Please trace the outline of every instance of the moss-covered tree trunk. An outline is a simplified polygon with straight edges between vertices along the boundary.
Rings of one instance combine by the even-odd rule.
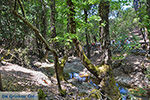
[[[108,36],[103,36],[107,38],[103,41],[107,42],[104,44],[107,45],[102,47],[105,48],[107,52],[107,56],[109,56],[104,59],[108,61],[105,62],[107,63],[102,65],[96,66],[95,67],[87,57],[84,52],[81,46],[79,41],[75,38],[72,39],[77,51],[78,55],[80,58],[84,66],[96,77],[97,77],[97,78],[102,86],[102,88],[109,97],[113,100],[119,100],[120,96],[120,95],[119,91],[115,84],[115,80],[112,73],[111,67],[108,65],[105,64],[109,63],[109,60],[108,60],[110,56],[110,54],[108,54],[109,51],[108,48],[109,45]],[[71,29],[70,30],[72,34],[76,34],[76,23],[74,19],[75,13],[73,2],[71,0],[67,0],[67,2],[70,12],[69,19],[70,17],[70,25]],[[109,32],[109,29],[106,29],[106,26],[104,29],[108,31],[106,32]],[[108,26],[107,24],[107,28],[109,28]],[[106,18],[108,16],[107,14]],[[108,35],[110,34],[105,34]]]
[[[99,31],[101,35],[102,52],[103,53],[102,55],[104,60],[103,63],[108,65],[110,66],[107,75],[106,74],[102,82],[101,83],[102,87],[103,85],[103,89],[108,95],[109,96],[114,100],[118,100],[120,98],[120,94],[117,87],[116,86],[115,80],[113,74],[111,66],[112,65],[111,58],[110,42],[109,26],[109,18],[108,20],[109,14],[109,5],[110,7],[109,1],[101,0],[99,4],[99,15],[101,19],[100,24],[100,31]],[[104,23],[104,25],[101,24]]]

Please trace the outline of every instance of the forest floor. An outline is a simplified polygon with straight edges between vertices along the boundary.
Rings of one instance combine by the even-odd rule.
[[[67,81],[62,81],[61,84],[63,89],[66,89],[67,93],[68,93],[66,97],[63,97],[59,95],[57,84],[57,81],[55,77],[53,63],[40,62],[36,60],[34,61],[33,59],[33,66],[29,68],[8,62],[1,61],[0,66],[0,72],[2,75],[2,79],[4,91],[33,91],[37,92],[41,88],[47,96],[47,100],[62,100],[62,99],[66,100],[70,100],[75,99],[79,100],[83,98],[88,97],[90,96],[91,92],[95,87],[87,82],[81,82],[74,80],[71,81],[71,83],[65,82]],[[131,54],[127,56],[123,59],[114,61],[114,74],[117,82],[123,86],[123,87],[130,88],[134,88],[139,87],[148,89],[150,92],[150,88],[149,79],[146,77],[145,72],[148,67],[150,67],[150,60],[149,60],[144,56]],[[72,72],[83,74],[87,74],[91,76],[92,76],[88,71],[82,64],[79,58],[75,57],[71,56],[73,57],[69,57],[64,69],[64,72],[69,73],[74,73]],[[96,52],[91,58],[92,63],[94,64],[98,64],[99,60],[100,53]],[[149,99],[144,99],[147,100]]]

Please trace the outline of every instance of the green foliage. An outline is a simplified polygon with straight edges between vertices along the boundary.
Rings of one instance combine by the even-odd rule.
[[[147,77],[149,81],[150,79],[150,65],[145,72],[144,72],[146,77]],[[143,65],[143,67],[144,67],[144,66]]]
[[[67,33],[68,15],[70,12],[67,5],[65,0],[56,0],[56,14],[55,19],[56,17],[56,24],[55,22],[56,27],[57,35],[55,38],[51,39],[50,37],[51,33],[50,26],[51,19],[50,18],[51,15],[50,2],[49,0],[22,0],[26,14],[25,18],[35,25],[44,36],[49,40],[51,44],[54,40],[54,42],[58,42],[60,45],[57,47],[65,47],[65,49],[71,48],[72,40],[72,39],[76,38],[84,43],[86,41],[85,37],[85,29],[87,29],[87,33],[90,37],[90,42],[94,41],[92,40],[92,36],[97,36],[97,39],[100,40],[99,31],[99,27],[100,27],[99,23],[101,19],[98,14],[98,6],[101,0],[72,0],[75,6],[75,18],[76,24],[77,34],[73,34]],[[116,43],[119,41],[125,41],[129,36],[129,35],[133,37],[132,39],[132,43],[128,44],[123,43],[125,44],[123,46],[119,47],[120,51],[121,51],[119,56],[116,56],[116,55],[111,58],[114,60],[122,59],[125,57],[123,53],[127,53],[130,54],[129,50],[135,49],[140,47],[140,44],[136,42],[139,40],[137,37],[130,33],[136,26],[140,26],[141,28],[146,27],[150,33],[150,27],[149,29],[150,23],[150,19],[148,15],[146,9],[147,9],[143,4],[141,7],[135,14],[134,8],[130,8],[126,10],[121,9],[124,5],[128,6],[131,2],[128,0],[121,0],[117,1],[111,0],[103,0],[106,1],[110,1],[110,11],[113,17],[113,13],[115,16],[114,18],[110,18],[110,30],[111,40],[115,40],[116,42],[113,47],[112,51],[117,48],[118,48],[119,44]],[[31,35],[33,31],[27,27],[24,23],[12,15],[11,10],[12,10],[14,6],[14,0],[2,0],[1,3],[2,3],[0,9],[1,9],[0,14],[1,18],[0,19],[0,42],[3,41],[4,47],[11,48],[17,48],[13,50],[19,55],[15,59],[19,59],[20,61],[24,60],[28,65],[30,63],[28,59],[27,58],[27,49],[30,49],[28,48],[24,49],[20,49],[20,47],[24,48],[25,47],[31,42],[32,46],[30,45],[32,51],[37,52],[34,48],[36,43],[35,42],[35,36]],[[100,91],[96,90],[92,90],[89,97],[96,97],[94,98],[101,99],[101,95]],[[39,92],[39,96],[40,100],[45,100],[46,95],[44,93],[40,88]],[[86,24],[85,19],[85,18],[84,9],[86,9],[88,14],[88,19]],[[21,10],[17,4],[16,11],[22,15]],[[63,96],[67,95],[65,90],[60,90],[60,92]],[[139,94],[145,94],[145,90],[141,89],[139,89]],[[105,26],[106,22],[104,20],[104,23],[101,23],[101,26]],[[46,22],[43,24],[44,15],[46,18]],[[5,59],[5,57],[1,57],[0,60],[1,61]],[[8,50],[9,51],[5,54],[7,55],[12,53]],[[52,58],[49,59],[50,62],[54,62]],[[44,29],[44,25],[47,25],[46,29]],[[46,34],[42,31],[46,31]],[[15,57],[14,53],[12,57]],[[68,74],[66,74],[67,78]],[[148,76],[149,78],[149,74],[147,74]],[[140,22],[138,21],[143,20]]]
[[[123,35],[127,36],[128,34],[129,33],[133,30],[135,26],[134,25],[138,24],[136,23],[132,23],[134,19],[136,16],[136,14],[135,14],[133,9],[129,9],[125,11],[121,11],[117,13],[119,13],[118,17],[114,18],[115,19],[110,19],[110,23],[111,21],[110,26],[110,30],[111,38],[116,38],[117,36],[117,38]]]
[[[44,90],[40,89],[38,91],[38,96],[39,100],[46,100],[46,96],[48,96],[42,91]]]
[[[112,52],[119,51],[119,55],[113,55],[112,59],[116,60],[117,59],[122,59],[126,56],[124,56],[125,53],[130,54],[130,52],[132,49],[136,49],[140,47],[141,46],[138,42],[140,39],[131,32],[136,28],[134,27],[137,27],[139,23],[139,18],[136,14],[133,8],[130,8],[126,10],[119,10],[114,13],[118,14],[117,13],[119,14],[113,18],[110,19],[110,30],[111,40],[115,40],[115,44],[112,44]],[[129,40],[130,40],[130,44],[128,44],[124,41]]]
[[[93,89],[90,93],[89,98],[93,98],[100,99],[102,98],[101,93],[99,90],[95,89]]]
[[[66,94],[66,90],[59,90],[59,91],[62,96],[66,96],[67,92]]]
[[[137,88],[132,90],[131,89],[131,93],[134,95],[139,96],[147,96],[147,92],[149,92],[144,88]]]
[[[117,55],[113,56],[112,55],[112,60],[117,60],[124,59],[126,57],[122,55],[116,56]]]
[[[60,43],[60,45],[67,46],[65,47],[71,48],[72,39],[75,38],[79,39],[77,38],[79,37],[75,34],[66,33],[66,34],[56,36],[54,39],[50,39],[53,41]]]
[[[111,10],[116,10],[121,9],[121,2],[116,1],[112,1],[111,3],[110,1]]]
[[[88,0],[89,5],[90,4],[94,4],[99,3],[99,0]]]
[[[92,15],[88,20],[89,21],[95,20],[96,21],[100,21],[102,19],[100,17],[96,15]]]
[[[150,33],[150,27],[149,29],[150,24],[149,21],[150,23],[150,18],[147,14],[145,6],[139,9],[141,10],[138,12],[138,16],[142,17],[141,18],[141,22],[140,20],[139,25],[141,28],[146,27]]]
[[[49,59],[49,62],[52,63],[55,61],[53,59]]]

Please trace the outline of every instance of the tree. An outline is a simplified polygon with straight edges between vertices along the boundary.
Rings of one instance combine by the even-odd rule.
[[[86,56],[81,46],[79,41],[78,41],[76,37],[72,38],[74,44],[76,48],[78,55],[82,61],[83,65],[98,79],[102,87],[103,91],[105,91],[106,94],[113,100],[118,100],[120,97],[119,91],[116,86],[115,80],[113,76],[111,67],[110,66],[105,64],[97,66],[94,66],[91,62]],[[72,34],[76,34],[76,27],[75,16],[74,18],[75,14],[74,5],[72,1],[71,0],[67,0],[67,4],[69,8],[70,13],[69,16],[71,29],[70,29]],[[110,3],[108,2],[103,2],[103,5],[104,3],[107,10],[109,6],[107,3]],[[107,42],[108,44],[104,44],[107,46],[110,44],[108,42],[108,41],[105,42]],[[108,29],[106,29],[104,30],[108,31]],[[105,40],[109,40],[107,38],[109,37],[105,38],[107,39]],[[105,47],[106,50],[108,48],[106,47]],[[108,11],[106,14],[109,13]],[[106,34],[109,35],[109,34],[110,33]],[[107,14],[106,17],[108,16]],[[105,11],[107,11],[106,9]],[[107,27],[108,28],[108,24]],[[107,74],[108,73],[110,74]]]
[[[2,78],[0,73],[0,91],[3,91],[2,82]]]
[[[41,16],[43,17],[41,17],[42,23],[42,27],[41,34],[42,32],[45,39],[47,35],[47,20],[48,22],[47,17],[47,10],[46,6],[43,1],[43,0],[40,1],[42,5],[42,12]],[[46,59],[44,60],[48,59],[48,50],[46,50],[45,55],[44,53],[43,59]]]
[[[24,18],[20,15],[14,10],[13,9],[13,14],[17,16],[19,18],[29,27],[34,31],[36,36],[40,41],[41,42],[45,44],[47,50],[51,51],[54,57],[54,64],[56,75],[56,76],[58,83],[58,87],[60,93],[62,93],[60,94],[64,96],[66,94],[64,90],[63,91],[61,87],[59,75],[61,75],[63,74],[58,72],[64,72],[59,70],[62,70],[64,66],[67,59],[66,57],[63,58],[59,64],[59,61],[58,56],[56,51],[50,47],[47,41],[42,35],[38,29]],[[54,36],[53,34],[57,35],[56,34],[56,31],[54,27],[55,27],[55,8],[54,10],[55,6],[55,0],[52,0],[51,2],[51,6],[53,10],[52,21],[51,20],[52,24],[51,23],[52,31],[51,29],[52,33],[52,36]]]
[[[101,40],[102,48],[104,60],[104,63],[107,64],[111,65],[111,53],[110,46],[110,42],[109,38],[110,40],[109,29],[109,19],[108,21],[109,13],[109,2],[108,1],[106,2],[103,0],[99,3],[99,15],[101,19],[100,24],[100,34],[101,38],[100,36]]]
[[[138,17],[140,18],[139,21],[141,24],[143,21],[143,16],[142,15],[143,11],[141,10],[145,9],[142,7],[146,4],[143,2],[141,1],[143,0],[134,0],[133,2],[134,8],[137,13]],[[145,43],[145,47],[147,47],[148,43],[147,45],[146,39],[145,28],[144,26],[141,26],[140,29],[143,39]]]
[[[55,6],[55,0],[51,0],[50,6],[51,8],[51,29],[50,29],[52,33],[51,36],[53,38],[57,37],[56,36],[56,32],[55,23],[55,11],[56,13]]]
[[[51,2],[50,2],[50,7],[51,7],[51,38],[55,38],[56,37],[56,28],[55,28],[55,0],[51,0]],[[58,70],[59,68],[58,68],[59,67],[59,64],[58,64],[59,60],[58,60],[58,56],[56,52],[52,54],[54,55],[54,59],[55,59],[55,73],[56,73],[56,77],[58,82],[58,88],[59,88],[59,91],[62,91],[61,84],[60,83],[59,73],[58,73]],[[55,42],[54,45],[55,45]],[[56,47],[54,46],[54,47]],[[57,49],[55,48],[55,49]]]
[[[41,23],[42,25],[41,20],[43,18],[42,14],[38,14],[42,12],[40,11],[42,10],[36,9],[37,10],[35,22],[36,26],[41,32],[41,33],[44,37],[44,33],[42,33],[43,31],[41,28]],[[43,43],[39,40],[39,36],[37,39],[36,37],[36,44],[39,57],[41,60],[43,57],[44,53],[42,47],[43,49]],[[39,7],[41,8],[42,5],[39,3],[40,4]]]
[[[108,21],[109,13],[109,3],[110,5],[109,1],[101,0],[99,4],[99,15],[101,19],[100,24],[100,31],[102,48],[103,55],[103,59],[104,59],[103,63],[109,65],[110,67],[112,63],[111,61],[111,57],[110,42],[109,26],[109,19]],[[109,95],[111,95],[111,97],[116,98],[120,99],[119,98],[119,93],[120,92],[116,91],[117,90],[115,86],[115,82],[113,83],[112,81],[114,80],[110,80],[114,78],[111,67],[110,68],[108,74],[106,75],[103,82],[104,82],[103,87],[105,92]],[[113,84],[114,88],[112,89],[110,89]],[[107,81],[105,80],[106,78],[107,80]],[[109,83],[106,82],[109,81]]]
[[[147,19],[148,23],[147,22],[146,27],[148,31],[149,44],[149,54],[150,52],[150,26],[149,28],[150,24],[149,22],[150,20],[150,0],[147,0],[147,11],[148,19],[147,17],[148,21]]]
[[[88,28],[86,26],[85,31],[86,39],[86,43],[87,49],[86,47],[87,51],[87,57],[90,58],[91,57],[90,52],[90,48],[89,39],[90,37],[88,32]],[[87,8],[84,8],[85,20],[86,25],[87,23],[87,19],[88,15],[87,12]]]

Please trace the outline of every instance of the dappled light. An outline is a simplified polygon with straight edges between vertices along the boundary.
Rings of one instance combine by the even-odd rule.
[[[12,93],[22,92],[29,93],[36,92],[38,100],[149,100],[150,96],[150,22],[150,0],[1,0],[0,7],[0,92],[1,90],[0,100],[5,98],[9,99],[11,96],[2,95],[7,92]],[[20,96],[13,96],[17,98]],[[33,100],[30,97],[29,100]]]

